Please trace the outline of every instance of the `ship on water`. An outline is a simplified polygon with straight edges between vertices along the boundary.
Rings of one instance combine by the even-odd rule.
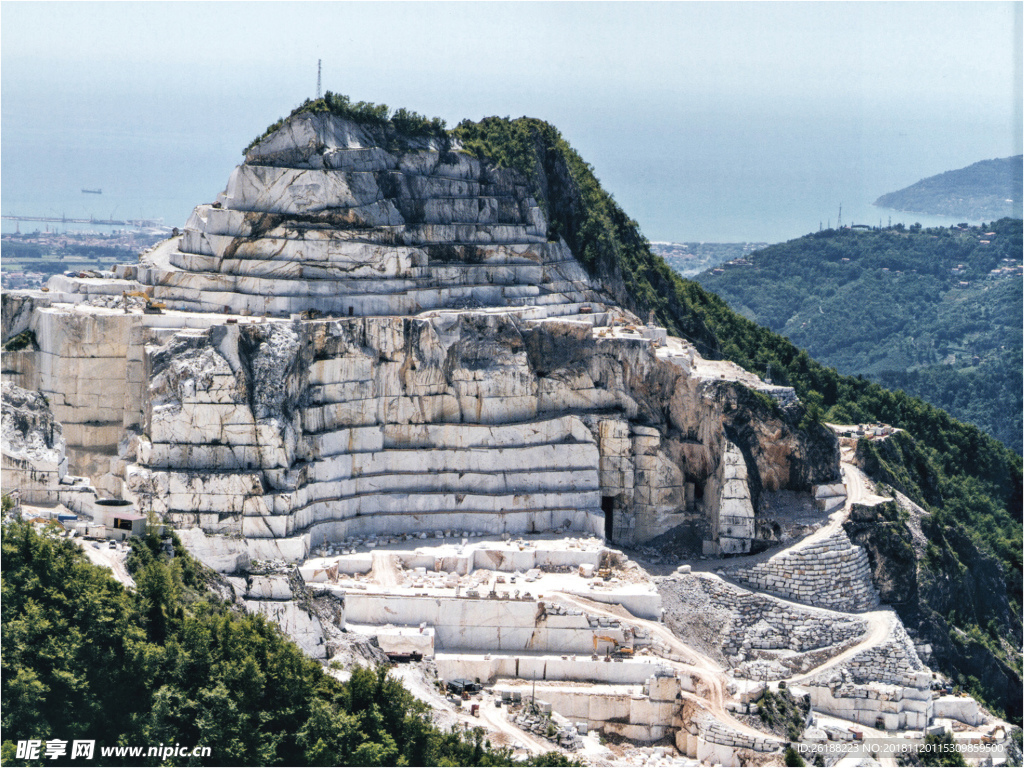
[[[84,189],[84,187],[81,191],[82,193],[93,194],[102,194],[102,189]]]

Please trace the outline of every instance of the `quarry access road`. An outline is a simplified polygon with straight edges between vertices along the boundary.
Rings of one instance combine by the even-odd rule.
[[[480,701],[480,720],[487,726],[500,732],[510,739],[510,745],[514,743],[523,743],[527,749],[535,754],[541,754],[551,751],[559,751],[554,744],[539,739],[532,734],[523,730],[507,719],[507,708],[497,709],[492,701]]]
[[[846,661],[860,653],[886,641],[892,631],[895,612],[890,609],[885,609],[855,614],[844,614],[866,621],[868,625],[868,631],[856,644],[838,654],[822,664],[806,672],[785,679],[788,684],[801,684],[828,669]]]
[[[871,505],[891,500],[874,493],[870,482],[859,468],[851,462],[842,461],[840,467],[847,496],[845,504],[829,516],[829,521],[812,534],[789,546],[754,558],[742,558],[743,566],[766,560],[782,552],[803,548],[824,540],[839,530],[848,518],[854,504]],[[867,622],[868,630],[856,644],[807,672],[781,679],[790,683],[799,684],[887,640],[892,631],[895,614],[890,608],[859,613],[837,612]],[[754,593],[770,596],[779,603],[801,609],[816,606],[791,600],[752,588],[748,585],[736,582],[719,574],[707,574]],[[727,563],[735,565],[738,557],[727,560],[703,561],[700,568],[695,567],[690,570],[705,571],[709,563]]]
[[[109,569],[116,580],[128,588],[135,589],[136,585],[126,566],[126,551],[122,551],[120,546],[116,549],[110,549],[107,541],[95,542],[83,539],[75,538],[71,540],[78,543],[86,556],[92,563]]]
[[[857,642],[845,650],[806,672],[791,677],[774,679],[768,682],[779,682],[784,680],[788,683],[798,684],[868,649],[884,642],[890,635],[896,614],[892,609],[886,608],[858,613],[852,613],[827,609],[817,609],[834,613],[864,621],[867,625],[867,629]],[[763,593],[743,585],[736,585],[753,594],[762,594],[783,606],[787,606],[797,610],[816,609],[813,605],[793,601],[767,593]],[[731,584],[734,583],[716,574],[705,574],[705,578],[718,579]]]
[[[596,602],[574,594],[557,592],[552,594],[571,603],[589,613],[624,620],[643,627],[671,648],[674,653],[692,659],[692,662],[681,662],[682,666],[698,677],[704,690],[693,693],[682,691],[683,696],[695,704],[708,710],[717,720],[746,735],[761,738],[771,735],[752,728],[736,719],[725,707],[725,697],[726,675],[718,663],[684,643],[664,625],[656,621],[638,618],[621,606]]]

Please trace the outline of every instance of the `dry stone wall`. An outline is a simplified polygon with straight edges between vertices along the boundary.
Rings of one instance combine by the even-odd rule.
[[[840,529],[824,539],[812,541],[784,551],[761,563],[751,566],[730,568],[725,573],[730,577],[753,588],[820,607],[841,611],[863,611],[872,609],[879,604],[878,594],[871,580],[870,565],[866,551],[861,547],[853,545],[844,531]]]
[[[732,674],[756,680],[785,678],[804,672],[821,663],[864,635],[868,626],[862,619],[822,609],[807,608],[787,603],[770,596],[751,592],[707,574],[676,574],[659,586],[668,612],[666,619],[675,631],[679,624],[692,626],[712,611],[719,615],[717,630],[709,633],[727,661],[734,666]],[[690,606],[699,616],[689,615]]]
[[[885,642],[873,646],[843,663],[843,681],[860,685],[875,682],[907,687],[926,687],[930,681],[930,675],[927,668],[921,661],[911,640],[901,622],[894,621],[892,629]]]
[[[776,752],[781,750],[784,743],[779,739],[768,736],[754,736],[745,732],[741,732],[709,716],[696,719],[692,725],[698,736],[703,740],[709,743],[739,749],[748,749],[757,752]]]
[[[890,633],[883,642],[872,646],[834,667],[829,668],[805,682],[812,697],[812,704],[816,709],[867,725],[892,730],[900,728],[923,728],[930,723],[933,713],[933,702],[930,687],[932,675],[917,655],[913,643],[898,618],[893,617]]]

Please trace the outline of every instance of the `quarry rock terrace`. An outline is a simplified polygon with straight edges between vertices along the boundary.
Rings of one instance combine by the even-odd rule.
[[[556,233],[525,174],[473,155],[448,136],[403,137],[327,113],[296,113],[251,148],[215,202],[197,206],[184,229],[105,277],[52,277],[45,289],[3,293],[3,339],[30,331],[35,343],[4,354],[3,486],[16,489],[23,518],[53,518],[79,538],[123,538],[143,523],[172,527],[195,558],[223,575],[234,603],[272,619],[314,659],[355,663],[354,638],[373,637],[411,691],[431,704],[437,723],[479,725],[520,754],[558,750],[592,764],[781,764],[788,736],[757,717],[764,691],[784,691],[812,705],[807,727],[822,742],[854,743],[870,736],[951,732],[961,743],[999,743],[1011,729],[968,696],[952,696],[928,665],[930,648],[912,639],[893,610],[880,604],[868,552],[849,537],[842,523],[893,499],[878,493],[854,461],[849,426],[838,425],[815,444],[786,414],[802,407],[791,388],[773,385],[628,311]],[[98,557],[119,573],[116,555]]]

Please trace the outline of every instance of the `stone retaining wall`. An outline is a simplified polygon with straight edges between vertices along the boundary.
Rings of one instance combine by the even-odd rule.
[[[726,575],[753,588],[816,606],[841,611],[867,611],[879,606],[879,596],[871,580],[870,564],[866,551],[861,547],[853,545],[844,530],[838,530],[827,538],[807,544],[799,544],[772,557],[768,561],[747,567],[740,566],[727,569]]]

